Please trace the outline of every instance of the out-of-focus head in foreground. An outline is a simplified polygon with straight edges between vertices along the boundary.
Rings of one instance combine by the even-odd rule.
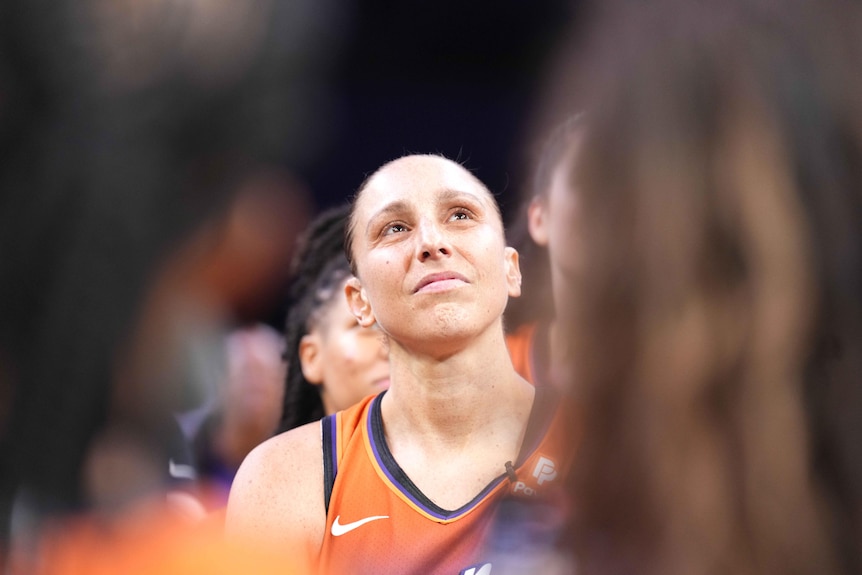
[[[553,105],[589,110],[587,134],[570,181],[577,184],[583,272],[568,325],[573,377],[585,401],[584,439],[576,466],[577,519],[572,529],[583,573],[854,573],[862,569],[862,336],[862,23],[859,5],[848,2],[744,2],[700,3],[664,1],[655,3],[606,3],[597,11],[588,35],[578,37],[561,57]]]
[[[32,518],[103,504],[109,507],[131,495],[159,486],[167,470],[173,411],[187,406],[193,347],[221,341],[222,328],[235,321],[258,317],[277,302],[294,236],[304,221],[307,200],[290,170],[306,160],[316,138],[313,121],[323,92],[331,40],[324,4],[302,1],[235,4],[190,1],[76,2],[4,2],[0,10],[0,409],[0,512],[4,536],[13,499],[17,515]]]

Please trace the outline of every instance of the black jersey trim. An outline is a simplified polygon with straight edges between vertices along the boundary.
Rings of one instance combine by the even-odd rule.
[[[338,469],[336,439],[337,435],[336,430],[336,415],[332,414],[321,419],[322,437],[324,496],[325,511],[328,512],[331,496]]]
[[[393,457],[386,441],[382,423],[381,406],[381,399],[386,392],[382,392],[373,400],[368,419],[368,429],[373,451],[380,465],[393,483],[419,507],[429,514],[442,520],[446,520],[464,514],[480,503],[483,499],[507,477],[505,472],[493,480],[477,495],[466,504],[455,510],[447,510],[437,505],[421,492],[400,467]]]

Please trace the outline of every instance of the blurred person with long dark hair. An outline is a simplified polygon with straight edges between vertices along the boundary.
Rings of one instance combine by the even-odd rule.
[[[138,504],[160,499],[169,484],[169,463],[176,430],[172,414],[190,401],[195,369],[193,347],[217,350],[225,329],[233,322],[256,317],[277,301],[294,235],[302,225],[305,201],[285,171],[304,156],[315,113],[310,95],[323,86],[328,25],[320,3],[295,2],[240,5],[199,2],[36,2],[4,2],[0,8],[0,371],[0,512],[2,532],[1,556],[13,545],[16,572],[35,570],[66,572],[160,572],[183,563],[188,569],[214,558],[200,552],[222,549],[206,538],[185,550],[174,529],[144,529],[135,519],[151,515]],[[230,572],[236,562],[211,560],[208,568]]]
[[[563,318],[571,351],[570,373],[583,403],[582,434],[572,485],[577,510],[570,531],[580,574],[848,574],[862,571],[862,253],[862,15],[854,2],[732,2],[603,3],[587,37],[578,37],[563,55],[550,102],[589,110],[589,125],[579,160],[568,175],[572,192],[577,189],[584,270],[570,317]]]

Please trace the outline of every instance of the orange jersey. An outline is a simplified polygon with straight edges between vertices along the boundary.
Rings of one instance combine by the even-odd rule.
[[[385,441],[380,410],[381,394],[366,399],[355,407],[322,419],[325,486],[327,505],[326,531],[319,556],[320,572],[328,575],[353,574],[410,574],[473,575],[487,572],[486,537],[494,525],[495,511],[502,500],[511,498],[536,499],[560,486],[571,457],[567,426],[557,407],[560,402],[551,394],[537,391],[520,457],[464,506],[456,510],[443,510],[420,492],[394,460]]]
[[[506,344],[515,370],[525,379],[537,387],[549,384],[548,367],[549,360],[548,345],[548,324],[530,323],[521,326],[513,332],[506,335]]]

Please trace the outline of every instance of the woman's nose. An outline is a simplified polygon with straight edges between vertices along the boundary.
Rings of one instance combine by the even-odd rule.
[[[419,233],[418,235],[419,239],[417,252],[417,257],[422,261],[443,256],[447,256],[451,254],[451,247],[447,239],[444,231],[440,229],[436,223],[428,222],[420,225]]]

